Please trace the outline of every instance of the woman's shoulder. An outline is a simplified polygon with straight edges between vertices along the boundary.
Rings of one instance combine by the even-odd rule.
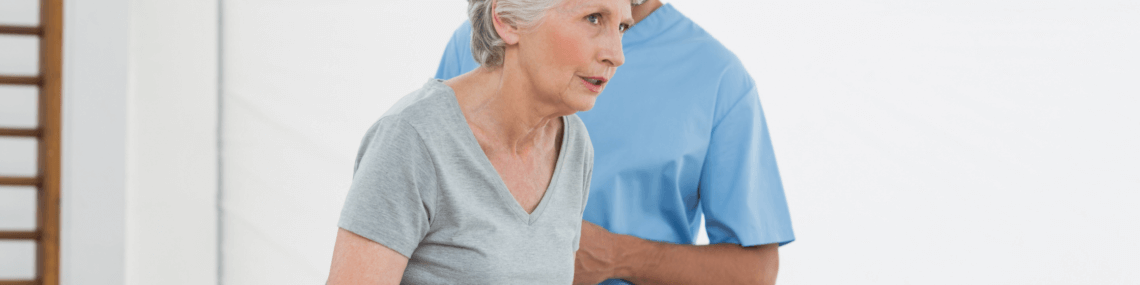
[[[421,88],[406,95],[400,99],[385,112],[372,126],[365,135],[363,147],[369,147],[367,144],[381,142],[388,145],[403,145],[409,148],[415,148],[425,150],[439,148],[455,148],[457,143],[462,141],[457,134],[462,133],[463,128],[467,128],[452,89],[437,79],[432,79]]]
[[[448,100],[454,101],[453,91],[438,79],[431,79],[420,88],[404,96],[389,108],[380,118],[395,117],[414,122],[416,118],[435,117],[448,110]]]
[[[365,138],[366,143],[371,139],[378,137],[386,137],[390,140],[393,136],[407,142],[413,142],[417,140],[408,140],[407,137],[418,138],[419,134],[417,129],[423,128],[425,124],[429,124],[431,119],[440,117],[443,110],[440,106],[446,104],[446,96],[448,91],[436,86],[443,84],[433,79],[422,87],[402,97],[374,122],[368,131]]]
[[[584,123],[575,113],[571,115],[565,116],[566,120],[565,119],[567,134],[566,143],[575,149],[576,151],[592,155],[593,149],[590,137],[587,129]]]
[[[418,131],[401,116],[383,116],[371,125],[363,137],[358,154],[358,159],[368,152],[381,152],[385,149],[405,149],[403,150],[423,148],[422,138]]]
[[[573,114],[565,116],[567,125],[567,129],[575,133],[581,133],[588,136],[586,128],[584,123],[581,119],[577,114]]]

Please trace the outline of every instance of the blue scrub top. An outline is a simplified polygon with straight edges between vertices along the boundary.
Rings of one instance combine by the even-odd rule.
[[[681,244],[694,244],[703,213],[710,244],[731,243],[749,246],[775,243],[786,244],[794,240],[787,204],[755,83],[736,56],[700,27],[679,12],[670,4],[665,4],[626,32],[622,40],[626,60],[598,98],[592,110],[578,114],[587,126],[595,151],[594,175],[584,219],[616,233],[633,235],[645,239]],[[477,68],[470,50],[471,28],[468,21],[454,32],[435,77],[449,79]]]

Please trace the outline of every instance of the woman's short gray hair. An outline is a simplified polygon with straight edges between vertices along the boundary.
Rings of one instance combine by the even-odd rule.
[[[505,44],[499,36],[494,27],[494,18],[492,14],[493,8],[504,23],[522,29],[533,27],[539,25],[546,11],[564,0],[468,0],[469,4],[468,14],[472,27],[471,50],[475,60],[484,67],[492,68],[502,65],[505,55]],[[637,5],[646,1],[644,0],[631,0],[631,4]]]

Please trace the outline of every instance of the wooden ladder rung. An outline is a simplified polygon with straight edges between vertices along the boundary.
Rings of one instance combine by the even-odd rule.
[[[41,285],[40,281],[36,280],[0,280],[0,285]]]
[[[6,84],[9,85],[39,85],[42,81],[40,77],[36,76],[10,76],[0,75],[0,85]]]
[[[34,240],[39,239],[39,233],[34,231],[0,231],[0,240]]]
[[[14,177],[0,176],[0,186],[39,186],[40,179],[36,177]]]
[[[30,26],[20,26],[4,25],[0,25],[0,34],[19,35],[34,35],[38,36],[42,34],[42,30],[40,27]]]
[[[39,129],[26,129],[4,128],[0,128],[0,137],[8,136],[23,137],[37,137],[41,134]]]
[[[41,284],[39,280],[0,280],[0,285],[39,285]]]

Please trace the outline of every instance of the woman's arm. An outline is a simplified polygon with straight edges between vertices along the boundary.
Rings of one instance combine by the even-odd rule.
[[[383,245],[341,228],[340,228],[337,235],[332,264],[327,284],[399,284],[408,262],[408,258],[397,252]]]

